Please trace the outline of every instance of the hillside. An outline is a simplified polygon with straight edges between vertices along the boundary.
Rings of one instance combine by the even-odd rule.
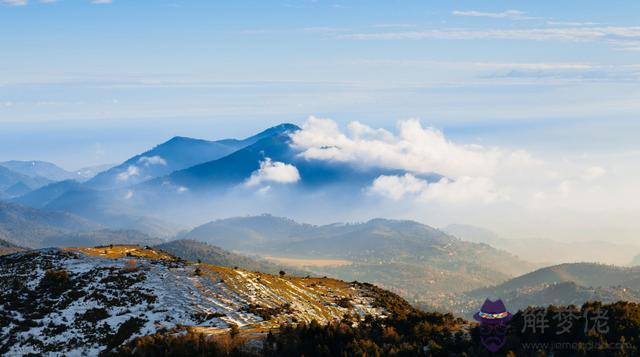
[[[0,238],[23,247],[32,247],[36,248],[45,246],[45,241],[48,237],[81,231],[89,231],[102,228],[101,226],[85,219],[66,213],[40,210],[26,207],[11,203],[0,201]]]
[[[482,303],[487,297],[500,298],[512,309],[522,309],[528,306],[563,305],[580,305],[590,301],[614,302],[623,301],[640,302],[640,267],[630,268],[590,263],[573,263],[553,266],[540,269],[509,280],[499,285],[477,289],[457,296],[450,296],[449,306],[431,306],[455,312],[468,317],[475,306]]]
[[[65,180],[58,182],[52,183],[17,197],[13,201],[22,205],[37,208],[42,208],[51,202],[55,200],[67,192],[75,190],[81,190],[82,186],[78,181],[72,180]]]
[[[286,218],[264,214],[259,216],[237,217],[213,221],[194,228],[185,234],[185,238],[206,242],[230,250],[242,250],[246,251],[259,250],[281,243],[287,244],[293,241],[298,241],[313,235],[313,231],[318,227],[307,224],[302,224]]]
[[[314,320],[322,324],[340,320],[346,315],[362,320],[366,315],[381,316],[385,314],[383,297],[385,293],[370,285],[344,282],[330,279],[282,277],[204,264],[188,263],[160,251],[131,246],[106,247],[61,250],[49,249],[0,257],[0,353],[9,355],[54,353],[69,355],[93,355],[110,350],[139,336],[150,335],[160,331],[186,331],[214,335],[227,332],[234,325],[240,328],[240,333],[248,336],[265,335],[269,330],[294,321],[308,323]]]
[[[51,181],[46,178],[38,176],[32,177],[14,171],[6,167],[0,165],[0,192],[2,196],[11,197],[24,193],[25,188],[31,190],[41,187],[51,182]]]
[[[368,281],[392,290],[413,301],[437,299],[446,293],[466,291],[492,284],[498,284],[512,277],[533,270],[534,266],[509,254],[486,245],[462,241],[439,230],[416,222],[376,219],[364,223],[334,224],[319,226],[298,223],[289,219],[267,215],[252,217],[233,218],[215,221],[195,228],[184,237],[206,242],[224,249],[265,256],[276,262],[294,262],[293,266],[322,275],[332,276],[347,280]]]
[[[155,246],[154,248],[160,249],[178,257],[191,261],[200,261],[204,263],[225,267],[238,267],[244,270],[261,272],[271,274],[278,274],[281,270],[285,269],[287,274],[300,275],[307,275],[308,273],[301,271],[293,271],[282,266],[270,263],[267,261],[257,258],[256,259],[227,251],[218,247],[192,240],[181,239],[160,244]]]
[[[609,287],[619,285],[636,288],[640,288],[640,285],[633,286],[629,286],[630,282],[640,278],[640,267],[629,268],[591,263],[572,263],[570,264],[564,264],[543,268],[510,280],[489,289],[493,292],[500,294],[510,291],[524,289],[528,287],[542,285],[549,285],[567,282],[571,282],[584,287]],[[485,292],[483,288],[479,293]]]

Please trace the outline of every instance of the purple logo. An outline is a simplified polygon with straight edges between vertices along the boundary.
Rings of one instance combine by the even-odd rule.
[[[501,299],[494,301],[486,299],[481,308],[480,311],[473,316],[476,321],[480,322],[480,337],[482,345],[490,352],[496,352],[502,348],[506,342],[507,331],[509,322],[513,316],[510,312],[507,311],[505,306]]]

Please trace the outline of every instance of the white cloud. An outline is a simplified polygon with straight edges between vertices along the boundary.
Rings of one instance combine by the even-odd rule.
[[[403,176],[390,176],[382,175],[375,179],[371,187],[369,188],[370,192],[388,197],[394,200],[399,200],[406,197],[408,195],[415,195],[420,193],[426,191],[429,185],[427,181],[417,178],[411,174],[406,174]]]
[[[456,143],[434,128],[423,127],[418,120],[399,121],[397,133],[382,129],[375,129],[358,122],[351,122],[343,132],[333,120],[310,117],[300,131],[290,134],[293,147],[298,150],[301,157],[311,160],[323,160],[349,163],[362,166],[406,171],[401,175],[382,175],[375,179],[367,189],[371,193],[397,201],[412,202],[416,204],[437,203],[441,205],[477,204],[486,205],[514,205],[529,209],[539,209],[552,207],[584,209],[584,202],[589,198],[602,201],[600,194],[606,182],[594,179],[603,177],[607,171],[589,161],[582,164],[560,159],[546,161],[534,157],[526,151]],[[428,173],[437,173],[446,177],[436,182],[428,182],[420,176]]]
[[[512,40],[556,41],[579,42],[594,42],[599,41],[622,47],[634,46],[640,39],[640,26],[592,26],[587,27],[539,28],[515,29],[451,29],[415,31],[344,34],[337,37],[341,39],[354,40],[410,40],[433,39],[458,40],[470,40],[489,39]]]
[[[402,169],[419,173],[437,173],[449,176],[472,174],[478,175],[491,173],[504,154],[498,150],[486,149],[476,146],[458,145],[445,138],[443,133],[433,128],[423,128],[418,120],[411,119],[399,122],[397,136],[383,129],[376,130],[358,122],[349,123],[349,134],[342,134],[333,120],[310,117],[303,126],[303,130],[291,134],[293,146],[302,151],[301,155],[306,158],[344,162],[351,162],[364,165]]]
[[[299,172],[295,166],[281,162],[274,162],[269,158],[264,159],[266,160],[260,162],[260,168],[252,173],[245,183],[246,186],[255,186],[264,182],[285,183],[294,183],[300,180]]]
[[[595,22],[591,22],[583,21],[585,22],[577,21],[560,21],[550,20],[545,22],[547,23],[546,24],[553,26],[592,26],[599,25],[599,23]]]
[[[166,166],[167,165],[166,160],[165,160],[160,156],[156,155],[154,156],[148,157],[144,156],[139,158],[138,163],[145,165],[145,166],[158,165]]]
[[[128,200],[130,199],[134,196],[134,192],[130,190],[129,189],[126,193],[124,198]]]
[[[139,176],[140,172],[139,168],[138,167],[134,165],[129,165],[126,171],[122,172],[117,175],[117,180],[122,181],[126,181],[130,178],[134,176]]]
[[[0,4],[10,6],[24,6],[28,4],[28,0],[0,0]]]
[[[587,70],[597,68],[594,65],[585,63],[474,63],[472,65],[480,68],[499,69],[504,69],[511,70],[515,69],[528,70]]]
[[[110,4],[114,1],[112,0],[92,0],[92,4]]]
[[[179,193],[184,193],[190,190],[188,188],[183,186],[180,186],[175,190]]]
[[[462,11],[456,10],[451,13],[456,16],[478,17],[501,18],[516,20],[524,20],[539,19],[536,17],[527,16],[525,12],[517,10],[508,10],[500,12],[486,12],[470,10],[471,11]]]
[[[508,199],[504,195],[497,192],[491,180],[487,178],[481,177],[475,178],[466,176],[454,181],[444,178],[436,182],[431,183],[408,173],[402,176],[389,176],[383,175],[374,180],[373,184],[369,189],[370,193],[378,194],[390,198],[396,201],[408,197],[415,198],[419,201],[430,202],[437,202],[449,204],[458,204],[470,202],[477,202],[485,204],[492,203],[499,199]]]

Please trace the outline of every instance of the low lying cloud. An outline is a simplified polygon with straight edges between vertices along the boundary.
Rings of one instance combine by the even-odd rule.
[[[138,167],[134,165],[129,165],[131,166],[128,166],[127,170],[122,172],[117,175],[117,180],[120,181],[128,181],[131,177],[138,176],[140,175],[140,171]]]
[[[144,156],[139,158],[138,163],[139,163],[145,166],[158,165],[166,166],[167,164],[166,160],[165,160],[160,156],[157,155],[155,156],[148,157]]]
[[[274,162],[269,158],[267,158],[260,162],[260,168],[252,173],[245,183],[245,185],[249,187],[258,185],[262,183],[281,183],[285,184],[294,183],[300,180],[300,176],[297,168],[293,165],[280,162]]]
[[[369,190],[372,193],[387,197],[397,201],[407,197],[413,197],[422,202],[436,202],[448,204],[460,204],[472,202],[476,202],[486,204],[492,203],[500,199],[506,199],[494,187],[493,183],[490,179],[482,177],[475,178],[466,176],[454,181],[447,178],[443,178],[437,182],[431,183],[423,179],[417,178],[413,175],[408,173],[402,176],[389,176],[383,175],[375,179]]]

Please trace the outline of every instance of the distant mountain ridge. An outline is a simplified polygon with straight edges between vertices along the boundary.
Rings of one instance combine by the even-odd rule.
[[[23,161],[11,160],[13,161],[0,162],[0,166],[3,166],[13,171],[33,178],[40,177],[45,178],[51,181],[60,181],[79,178],[77,173],[70,172],[50,162],[35,160],[27,161]]]
[[[4,196],[13,197],[12,190],[16,191],[15,194],[24,193],[25,189],[30,190],[38,188],[48,184],[52,181],[48,179],[40,176],[32,177],[12,170],[4,166],[0,165],[0,191]],[[24,187],[17,191],[16,188],[20,186]]]
[[[298,128],[292,124],[280,124],[255,135],[242,140],[232,139],[226,139],[215,141],[210,141],[177,136],[143,153],[130,158],[123,163],[99,174],[87,182],[88,186],[96,188],[108,188],[129,186],[199,164],[221,158],[274,134]]]
[[[25,247],[43,247],[46,238],[55,235],[60,235],[72,232],[96,230],[102,228],[100,225],[80,217],[67,213],[40,210],[26,207],[11,203],[0,201],[0,239],[5,240],[17,245]]]
[[[488,229],[469,225],[453,224],[442,229],[448,233],[466,241],[485,243],[495,247],[498,247],[529,261],[548,265],[575,262],[592,262],[619,265],[628,265],[636,254],[640,254],[640,245],[617,243],[602,241],[585,241],[563,242],[550,239],[539,238],[511,239],[502,237]]]
[[[311,211],[319,207],[325,210],[336,204],[345,207],[376,199],[366,191],[380,175],[405,175],[405,170],[393,170],[332,161],[307,159],[291,144],[290,134],[301,128],[287,123],[275,126],[244,140],[228,139],[213,141],[176,137],[145,152],[137,155],[83,183],[68,181],[56,182],[16,198],[15,202],[37,208],[69,212],[113,228],[129,228],[119,223],[121,216],[151,216],[183,224],[187,224],[207,219],[205,212],[225,210],[231,205],[252,205],[258,198],[265,208],[279,205],[286,207],[297,204]],[[428,181],[437,181],[443,177],[435,173],[419,176]],[[282,169],[288,172],[283,182]]]
[[[373,167],[362,167],[350,164],[321,160],[306,159],[295,149],[291,145],[290,133],[301,129],[296,126],[286,126],[284,131],[275,133],[220,159],[210,161],[178,171],[150,182],[157,187],[169,184],[176,187],[183,187],[193,190],[222,189],[240,185],[247,181],[252,174],[261,168],[260,164],[266,160],[273,162],[279,162],[294,166],[300,177],[297,185],[307,188],[341,186],[353,193],[353,188],[362,188],[371,184],[373,180],[381,175],[394,175],[405,174],[404,170],[396,170]],[[436,181],[443,177],[437,173],[421,175],[420,177],[429,181]]]
[[[495,286],[480,288],[451,298],[439,306],[470,317],[469,311],[478,306],[487,298],[501,298],[511,311],[521,309],[530,306],[563,305],[581,305],[589,301],[615,302],[620,301],[640,302],[640,267],[631,268],[592,263],[569,263],[542,268],[506,281]]]
[[[514,290],[523,289],[530,286],[559,284],[560,283],[571,282],[584,287],[607,287],[620,285],[640,289],[640,267],[629,268],[617,266],[592,263],[568,263],[564,264],[547,267],[528,273],[510,280],[494,287],[488,288],[489,290],[498,294]],[[482,293],[484,289],[478,291],[478,293]]]

